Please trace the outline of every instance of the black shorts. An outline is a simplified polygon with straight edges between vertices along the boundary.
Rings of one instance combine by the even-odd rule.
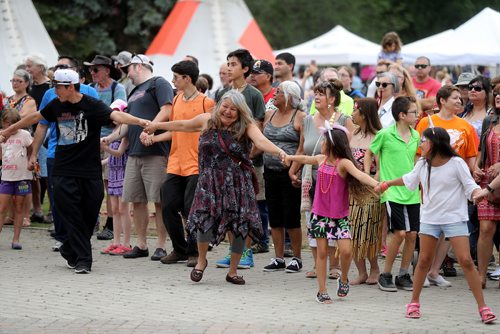
[[[269,225],[273,228],[283,228],[292,229],[301,227],[301,214],[300,210],[301,198],[301,189],[292,186],[287,170],[281,171],[275,171],[265,168],[264,174],[266,202],[267,202],[269,217]]]
[[[386,205],[388,218],[389,230],[391,231],[400,230],[410,232],[419,232],[419,228],[420,222],[419,218],[420,208],[420,204],[408,204],[406,205],[388,201],[387,200]]]

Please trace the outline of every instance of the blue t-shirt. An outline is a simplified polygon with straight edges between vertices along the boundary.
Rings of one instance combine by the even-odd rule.
[[[104,102],[108,107],[113,102],[118,99],[125,101],[127,101],[127,95],[125,89],[123,85],[113,80],[112,84],[105,88],[101,88],[96,84],[92,84],[92,86],[97,92],[100,100]],[[101,137],[109,136],[113,130],[113,126],[103,126],[101,129]],[[112,90],[113,84],[116,82],[114,90],[114,95]]]
[[[57,139],[56,122],[49,122],[44,119],[40,121],[40,125],[41,124],[49,126],[49,133],[47,154],[47,158],[55,158],[55,150],[57,143]],[[54,88],[50,88],[50,89],[46,91],[43,97],[40,105],[39,110],[42,110],[46,106],[53,100],[57,98]],[[84,84],[80,84],[80,93],[99,99],[99,96],[94,88]]]

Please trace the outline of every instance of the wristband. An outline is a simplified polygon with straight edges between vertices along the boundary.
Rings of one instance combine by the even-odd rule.
[[[491,193],[493,193],[495,190],[492,188],[491,188],[489,184],[487,186],[486,184],[486,189]]]

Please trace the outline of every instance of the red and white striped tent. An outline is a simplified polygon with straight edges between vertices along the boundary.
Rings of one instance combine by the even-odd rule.
[[[176,4],[160,30],[146,52],[155,64],[154,68],[155,74],[163,76],[169,80],[172,79],[171,66],[181,60],[187,55],[191,55],[199,59],[200,73],[208,73],[213,77],[215,84],[219,82],[218,72],[221,64],[225,62],[228,53],[240,48],[248,49],[256,59],[265,59],[274,63],[274,57],[272,49],[243,0],[180,0]]]

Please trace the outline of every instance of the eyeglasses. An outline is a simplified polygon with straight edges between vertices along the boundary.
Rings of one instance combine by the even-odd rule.
[[[414,114],[416,117],[418,114],[418,112],[416,111],[408,111],[407,114]]]
[[[381,87],[386,88],[390,85],[395,85],[392,83],[385,83],[377,82],[375,83],[376,87],[378,87],[383,86]]]
[[[13,83],[22,83],[25,81],[18,79],[11,79],[10,82]]]
[[[179,79],[180,78],[184,78],[187,76],[185,75],[175,75],[174,73],[172,81],[175,81]]]
[[[417,69],[424,69],[428,67],[430,65],[424,64],[417,64],[413,66]]]
[[[477,92],[481,92],[483,89],[484,88],[480,86],[476,86],[470,85],[468,87],[469,90],[473,90]]]

